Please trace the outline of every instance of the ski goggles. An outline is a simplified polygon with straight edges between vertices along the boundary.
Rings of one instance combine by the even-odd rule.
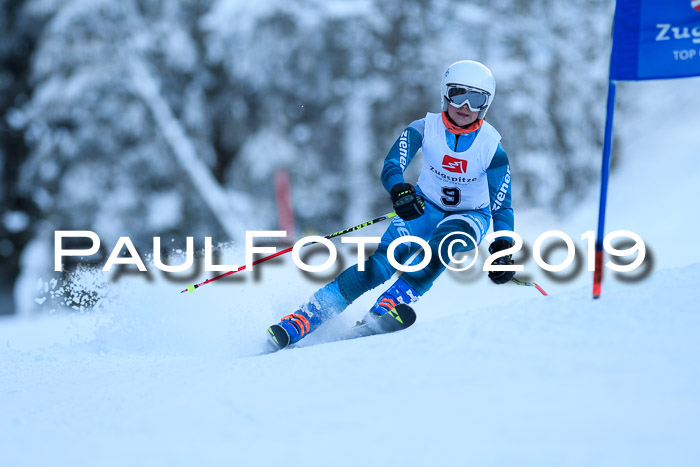
[[[462,108],[466,103],[471,111],[478,111],[484,109],[487,105],[490,94],[484,91],[464,86],[456,85],[448,85],[446,98],[451,105],[457,108]]]

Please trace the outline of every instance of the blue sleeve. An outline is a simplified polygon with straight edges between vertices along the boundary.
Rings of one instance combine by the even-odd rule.
[[[491,207],[491,214],[493,221],[493,230],[498,231],[503,230],[514,231],[514,215],[511,206],[511,175],[508,157],[500,142],[490,165],[487,170],[487,175],[489,188]]]
[[[422,145],[425,121],[422,119],[413,122],[403,131],[390,150],[385,159],[383,168],[381,174],[381,180],[383,185],[387,192],[390,192],[392,187],[396,184],[405,182],[403,175],[406,168],[410,163],[418,150]]]

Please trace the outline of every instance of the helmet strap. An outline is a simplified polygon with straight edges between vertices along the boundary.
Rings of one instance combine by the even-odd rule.
[[[456,125],[450,118],[447,111],[442,111],[442,119],[443,123],[448,131],[453,134],[458,135],[462,135],[470,133],[478,130],[482,126],[484,119],[478,119],[469,125],[465,127],[461,127]]]

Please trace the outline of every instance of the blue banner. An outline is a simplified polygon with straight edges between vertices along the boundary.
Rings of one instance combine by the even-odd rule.
[[[610,72],[610,80],[639,80],[680,78],[700,75],[700,0],[617,0],[614,22]]]

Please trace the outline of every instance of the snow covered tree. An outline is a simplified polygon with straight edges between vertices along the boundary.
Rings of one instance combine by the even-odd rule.
[[[238,186],[252,184],[262,189],[276,166],[283,165],[292,169],[297,213],[305,221],[318,223],[320,218],[341,219],[333,206],[363,207],[356,219],[387,207],[387,198],[377,180],[382,158],[403,127],[427,111],[439,111],[438,85],[442,71],[453,61],[470,57],[490,64],[498,80],[498,93],[489,118],[501,129],[518,178],[514,188],[518,206],[539,205],[564,209],[583,193],[594,177],[600,152],[611,12],[609,2],[577,0],[563,4],[548,0],[530,2],[504,0],[481,6],[437,0],[392,2],[369,1],[349,7],[346,2],[270,0],[254,3],[218,1],[202,23],[209,36],[205,44],[209,63],[222,69],[234,93],[231,108],[240,124],[232,140],[243,142],[252,131],[254,144],[230,148],[235,154],[227,180]]]
[[[20,259],[23,248],[32,237],[36,218],[35,208],[30,199],[20,193],[17,181],[17,175],[28,153],[28,149],[25,144],[23,132],[10,126],[8,118],[16,107],[22,105],[30,96],[31,91],[27,79],[29,71],[29,59],[36,40],[36,32],[40,25],[27,20],[21,13],[21,2],[0,0],[0,315],[12,313],[14,307],[12,291],[20,268]]]
[[[186,235],[209,234],[225,239],[216,217],[207,209],[202,209],[202,197],[173,153],[173,147],[183,142],[191,143],[199,159],[209,168],[215,165],[214,151],[209,143],[210,131],[204,107],[202,76],[198,71],[198,51],[183,21],[186,2],[155,5],[150,2],[73,1],[67,4],[60,2],[36,2],[30,6],[32,15],[47,17],[47,22],[33,59],[32,82],[36,92],[17,118],[18,123],[27,129],[27,137],[34,150],[21,172],[21,185],[41,208],[55,229],[93,229],[107,241],[114,241],[118,235],[129,235],[137,244],[148,245],[154,235],[172,235],[181,243]],[[158,84],[158,95],[184,132],[174,144],[172,132],[157,121],[160,115],[144,94],[144,80]],[[135,65],[141,65],[146,74],[135,76]]]

